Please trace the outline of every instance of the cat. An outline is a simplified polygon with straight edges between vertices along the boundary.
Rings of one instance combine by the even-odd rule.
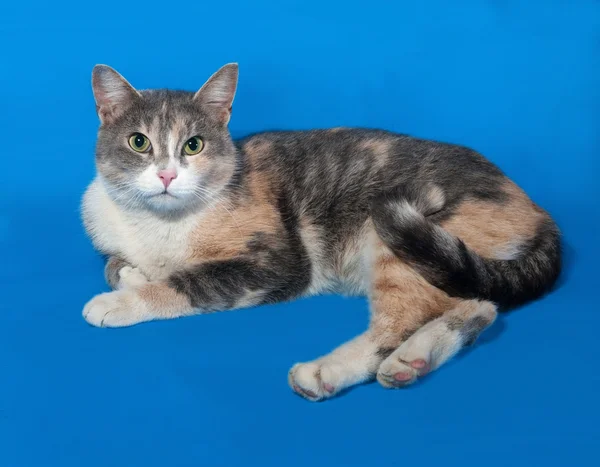
[[[369,297],[370,325],[364,333],[314,361],[294,365],[287,376],[291,389],[308,400],[317,401],[332,397],[349,386],[375,378],[386,388],[404,387],[439,367],[493,323],[499,311],[543,296],[553,288],[561,269],[561,237],[556,223],[492,163],[466,147],[419,139],[382,130],[337,128],[327,130],[262,132],[234,142],[227,130],[238,79],[238,64],[224,65],[196,92],[134,89],[119,73],[104,64],[93,67],[92,86],[100,122],[96,150],[97,175],[82,197],[82,215],[85,228],[97,250],[108,257],[104,275],[114,291],[97,295],[84,306],[83,316],[91,325],[109,327],[129,326],[146,321],[259,305],[330,292]]]

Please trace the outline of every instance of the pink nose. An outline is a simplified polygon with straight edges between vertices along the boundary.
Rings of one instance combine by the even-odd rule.
[[[161,180],[166,189],[177,176],[177,172],[173,169],[165,169],[167,170],[162,170],[158,172],[158,176]]]

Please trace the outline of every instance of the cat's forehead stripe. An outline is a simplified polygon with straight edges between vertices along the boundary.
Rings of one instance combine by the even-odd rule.
[[[168,157],[173,160],[176,156],[177,149],[178,143],[178,135],[174,128],[172,130],[168,132],[167,139],[167,151]]]
[[[163,102],[159,112],[154,115],[149,123],[143,123],[140,131],[148,136],[152,143],[155,155],[161,163],[165,164],[170,159],[172,160],[178,158],[185,140],[194,135],[197,130],[197,126],[195,122],[177,109],[170,108],[166,102]]]

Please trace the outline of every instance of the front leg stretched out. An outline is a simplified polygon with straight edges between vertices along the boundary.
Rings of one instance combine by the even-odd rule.
[[[100,327],[119,327],[128,326],[151,320],[171,318],[193,313],[194,311],[186,297],[173,289],[163,282],[148,282],[143,285],[135,287],[127,287],[110,292],[97,295],[84,306],[83,317],[89,324]]]
[[[299,272],[303,268],[297,268],[297,263],[283,263],[279,261],[260,261],[242,258],[211,262],[191,267],[173,274],[165,281],[145,282],[136,269],[126,265],[121,265],[119,286],[125,280],[125,286],[115,291],[98,295],[85,305],[83,315],[87,322],[95,326],[104,327],[114,327],[129,326],[146,321],[175,318],[205,312],[217,311],[250,306],[292,298],[300,294],[308,281],[308,275]]]

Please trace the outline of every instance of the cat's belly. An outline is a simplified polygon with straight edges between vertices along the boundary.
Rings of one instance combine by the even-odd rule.
[[[326,234],[319,226],[311,222],[305,221],[301,233],[305,250],[311,261],[311,281],[304,295],[316,295],[326,293],[334,293],[353,296],[362,296],[368,294],[369,290],[372,261],[372,246],[376,236],[369,219],[357,232],[355,236],[343,243],[331,247],[324,241]]]
[[[175,221],[168,222],[143,213],[127,212],[121,211],[110,198],[99,180],[95,180],[88,189],[84,197],[82,210],[85,227],[91,237],[95,247],[104,254],[117,256],[138,268],[150,280],[166,279],[173,271],[184,266],[187,258],[188,235],[197,220],[188,218],[179,222]]]

